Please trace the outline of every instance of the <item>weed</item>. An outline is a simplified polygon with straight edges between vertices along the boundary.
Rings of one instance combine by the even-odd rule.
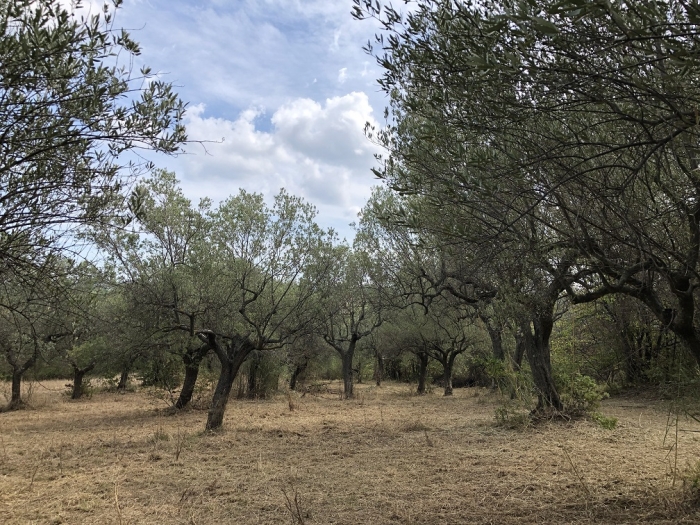
[[[118,521],[119,525],[123,525],[123,520],[119,500],[118,483],[119,482],[115,481],[114,488],[114,498],[115,506],[117,513]]]
[[[180,428],[178,427],[176,436],[175,447],[175,461],[178,461],[184,447],[185,440]]]
[[[595,422],[601,427],[608,430],[612,430],[617,427],[618,418],[605,416],[599,412],[593,412],[590,417]]]
[[[7,463],[8,461],[8,456],[6,446],[3,438],[1,436],[0,438],[0,444],[2,447],[2,453],[3,451],[2,459],[2,463],[3,465]]]
[[[696,504],[700,501],[700,460],[694,464],[688,466],[681,476],[683,481],[683,485],[688,494],[688,499],[692,502]]]
[[[510,403],[506,403],[496,408],[495,414],[496,426],[514,430],[524,430],[531,425],[531,421],[530,414],[517,404]]]
[[[155,444],[162,441],[171,441],[171,435],[163,429],[162,425],[160,423],[157,428],[154,432],[150,440]]]
[[[291,495],[283,486],[282,490],[285,500],[285,506],[291,517],[292,525],[305,525],[306,520],[310,518],[310,513],[303,510],[301,497],[297,489],[292,486],[292,491]]]
[[[591,492],[585,480],[577,468],[572,459],[566,448],[563,448],[564,453],[568,461],[579,481],[586,493],[590,498]]]
[[[28,490],[32,491],[31,490],[33,486],[34,481],[39,468],[39,465],[37,464],[34,469],[32,474],[31,477],[30,486],[29,484]]]

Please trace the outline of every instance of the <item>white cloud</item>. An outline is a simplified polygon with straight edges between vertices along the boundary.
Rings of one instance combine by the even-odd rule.
[[[354,90],[368,93],[377,109],[383,109],[383,96],[379,94],[374,80],[378,75],[371,59],[370,75],[361,76],[369,59],[361,48],[376,33],[377,25],[372,21],[356,21],[351,17],[351,0],[241,0],[236,2],[216,1],[190,2],[182,0],[153,0],[135,3],[131,0],[117,17],[117,24],[140,29],[133,31],[132,36],[141,43],[143,52],[139,60],[167,74],[163,79],[175,83],[183,95],[192,102],[205,102],[210,110],[222,103],[239,110],[252,105],[278,107],[293,98],[308,97],[318,100],[335,96]]]
[[[131,35],[141,44],[142,54],[135,59],[135,70],[145,63],[165,82],[172,82],[183,99],[190,102],[188,132],[191,139],[216,141],[190,147],[190,154],[156,163],[175,171],[183,182],[183,190],[194,200],[205,195],[219,201],[243,187],[270,197],[282,187],[316,204],[320,211],[319,224],[347,230],[342,234],[351,236],[346,226],[363,205],[375,181],[370,171],[375,149],[363,136],[364,123],[383,111],[386,100],[376,84],[379,69],[361,48],[378,31],[378,24],[371,20],[359,22],[351,18],[352,0],[224,0],[128,0],[117,14],[116,25],[132,29]]]
[[[267,132],[256,128],[256,120],[265,115],[260,108],[243,111],[235,121],[205,116],[205,107],[201,105],[191,108],[188,117],[188,134],[193,139],[216,141],[190,147],[191,154],[183,157],[180,172],[185,192],[194,198],[206,196],[219,200],[237,192],[241,186],[248,191],[262,192],[269,198],[282,187],[316,205],[320,211],[319,222],[325,226],[332,226],[340,230],[342,235],[350,236],[347,224],[353,221],[369,195],[371,186],[376,183],[370,171],[376,147],[365,138],[363,130],[366,121],[375,122],[367,96],[359,91],[327,99],[323,104],[304,98],[294,100],[278,108],[271,117],[272,128]]]

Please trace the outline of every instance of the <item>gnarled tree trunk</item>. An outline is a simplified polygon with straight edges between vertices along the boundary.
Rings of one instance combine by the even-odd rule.
[[[308,365],[308,359],[306,359],[295,366],[295,368],[290,378],[290,382],[289,386],[290,390],[295,390],[296,388],[299,377],[301,376],[306,369]]]
[[[188,348],[187,352],[182,356],[185,367],[185,375],[179,397],[175,404],[176,409],[181,409],[187,406],[190,402],[192,398],[202,360],[210,350],[209,345],[204,344],[198,348]]]
[[[492,344],[493,358],[501,361],[505,360],[505,352],[503,348],[502,337],[502,328],[492,321],[492,319],[484,315],[480,314],[479,316],[484,324]]]
[[[12,371],[11,392],[11,398],[9,403],[6,408],[6,410],[16,410],[21,408],[24,404],[21,398],[21,384],[23,376],[35,363],[38,356],[34,355],[22,364],[11,362]]]
[[[551,312],[541,312],[533,315],[531,325],[528,320],[522,318],[520,327],[523,334],[527,357],[533,377],[538,396],[537,411],[543,411],[548,408],[563,410],[563,405],[554,382],[552,373],[549,341],[554,322],[552,313]]]
[[[225,347],[221,345],[216,335],[212,333],[206,333],[207,343],[213,350],[220,362],[221,370],[208,415],[206,430],[215,430],[221,427],[232,386],[241,366],[245,360],[256,348],[247,337],[234,336]]]
[[[125,391],[128,385],[128,381],[130,372],[130,367],[126,367],[122,369],[117,387],[117,391]]]
[[[83,368],[78,367],[76,364],[72,364],[74,375],[73,382],[73,386],[72,390],[71,399],[80,399],[84,392],[83,386],[83,382],[85,374],[93,370],[96,365],[96,362],[92,362],[87,366]]]

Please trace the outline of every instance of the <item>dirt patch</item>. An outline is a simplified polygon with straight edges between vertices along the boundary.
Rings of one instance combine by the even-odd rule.
[[[33,409],[0,415],[0,515],[7,524],[43,523],[122,524],[334,523],[339,524],[380,523],[431,524],[446,523],[501,524],[554,523],[700,523],[700,508],[690,503],[679,472],[696,465],[700,457],[699,425],[681,420],[676,448],[675,426],[668,428],[668,412],[660,402],[628,398],[607,401],[602,412],[620,419],[617,428],[608,431],[591,422],[551,423],[516,431],[495,427],[494,410],[504,401],[496,394],[477,389],[459,389],[451,399],[435,393],[420,398],[410,394],[409,385],[359,386],[357,400],[342,401],[333,395],[282,396],[268,401],[230,401],[223,432],[203,434],[206,412],[193,410],[170,416],[165,401],[145,392],[123,394],[101,393],[77,402],[65,399],[61,382],[47,382],[35,390],[43,395]]]

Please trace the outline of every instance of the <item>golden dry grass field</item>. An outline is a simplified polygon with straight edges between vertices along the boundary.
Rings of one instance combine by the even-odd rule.
[[[62,381],[34,384],[29,409],[0,415],[0,521],[4,524],[320,524],[501,524],[700,523],[700,507],[692,498],[689,476],[700,458],[699,426],[681,419],[677,439],[675,426],[668,427],[668,411],[663,403],[630,397],[606,400],[602,412],[620,419],[616,429],[606,430],[589,421],[551,422],[518,431],[495,426],[494,410],[504,402],[498,394],[479,389],[457,389],[453,398],[443,398],[439,391],[420,398],[410,394],[409,385],[388,384],[379,388],[359,385],[357,400],[342,401],[332,394],[280,397],[266,401],[230,401],[223,432],[203,434],[206,412],[197,409],[170,416],[165,401],[146,391],[125,394],[97,393],[87,400],[68,401]]]

